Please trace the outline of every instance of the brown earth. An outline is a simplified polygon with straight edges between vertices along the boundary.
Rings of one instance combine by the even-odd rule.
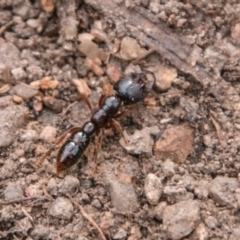
[[[201,239],[225,239],[240,240],[240,173],[240,159],[238,155],[240,140],[240,60],[240,3],[236,0],[224,1],[158,0],[87,0],[83,1],[49,0],[36,1],[32,0],[0,0],[0,239],[75,239],[79,240],[92,239]],[[61,134],[71,127],[81,127],[91,116],[91,112],[80,96],[84,94],[88,97],[94,109],[98,108],[98,99],[102,92],[112,94],[112,85],[128,72],[139,72],[145,70],[152,71],[157,78],[153,92],[133,110],[128,112],[119,120],[130,145],[125,145],[118,132],[113,129],[106,129],[98,158],[96,171],[93,175],[94,137],[85,155],[68,171],[57,177],[54,166],[58,150],[57,145],[39,167],[35,164],[53,145]]]

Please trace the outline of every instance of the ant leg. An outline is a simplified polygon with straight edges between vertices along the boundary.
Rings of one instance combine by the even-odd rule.
[[[98,103],[99,107],[101,107],[103,102],[105,98],[105,94],[102,93],[99,99]]]
[[[94,164],[93,171],[91,172],[95,173],[97,164],[97,160],[98,152],[100,148],[102,143],[102,139],[103,133],[102,128],[97,134],[96,146],[95,150],[94,159]]]
[[[113,118],[119,118],[125,114],[126,112],[131,111],[135,109],[137,105],[135,104],[130,106],[125,107],[125,109],[120,111],[120,112],[113,116]]]
[[[90,110],[93,115],[93,110],[90,102],[87,96],[83,94],[81,94],[81,98],[83,99]]]
[[[138,63],[149,55],[153,53],[154,51],[155,53],[155,49],[150,49],[145,53],[143,54],[133,61],[132,62],[131,64],[134,65]]]
[[[111,123],[111,125],[115,127],[115,128],[121,135],[126,145],[128,145],[128,142],[125,137],[123,133],[122,127],[121,126],[119,122],[114,119],[112,119],[110,123]]]
[[[41,158],[37,160],[36,165],[39,166],[41,165],[44,160],[51,152],[55,147],[56,146],[60,144],[65,138],[67,134],[72,133],[76,131],[78,131],[82,128],[76,127],[74,127],[68,130],[59,137],[54,144]]]

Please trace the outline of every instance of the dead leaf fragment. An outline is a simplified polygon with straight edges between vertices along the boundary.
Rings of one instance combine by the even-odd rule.
[[[59,82],[58,80],[51,78],[53,77],[47,76],[40,80],[40,88],[44,90],[50,89],[54,89],[58,86]]]
[[[11,85],[9,84],[4,84],[0,89],[0,94],[4,94],[8,92],[11,88]]]
[[[194,138],[193,129],[188,122],[178,126],[171,127],[165,130],[161,136],[157,141],[155,144],[154,149],[155,155],[160,158],[167,158],[174,162],[179,163],[184,163],[187,159],[188,156],[194,151],[193,144]]]
[[[99,48],[97,44],[93,42],[94,36],[91,34],[87,33],[83,33],[78,35],[78,39],[80,43],[78,46],[78,50],[84,54],[89,58],[93,60],[99,59],[103,61],[104,61],[107,59],[107,55],[103,50]]]
[[[53,11],[55,7],[54,2],[55,4],[55,0],[41,0],[41,4],[43,8],[44,11],[49,12],[47,13],[53,12]]]
[[[88,86],[87,83],[87,79],[83,78],[84,79],[74,79],[72,80],[74,84],[77,88],[79,93],[81,94],[79,95],[84,95],[88,97],[90,94],[91,96],[92,91],[91,90]]]

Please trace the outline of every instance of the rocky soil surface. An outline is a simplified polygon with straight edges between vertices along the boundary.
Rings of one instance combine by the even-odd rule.
[[[196,240],[219,239],[240,240],[240,158],[239,154],[240,138],[240,5],[238,0],[221,1],[161,0],[69,0],[8,0],[0,0],[0,239],[51,240],[124,239],[130,240],[149,239]],[[91,112],[82,97],[87,96],[94,110],[98,108],[98,100],[102,93],[113,94],[112,85],[128,72],[138,73],[145,70],[153,72],[156,80],[153,93],[119,119],[129,145],[126,145],[116,129],[106,129],[99,154],[95,174],[93,156],[95,144],[94,137],[84,157],[67,171],[57,176],[55,166],[59,146],[55,146],[50,154],[44,156],[66,130],[72,127],[81,127],[91,116]],[[36,163],[42,158],[43,162],[38,167]]]

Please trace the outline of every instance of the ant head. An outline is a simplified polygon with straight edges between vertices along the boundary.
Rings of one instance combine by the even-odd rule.
[[[143,71],[139,73],[132,73],[125,75],[114,85],[114,89],[117,93],[117,94],[121,99],[124,103],[126,105],[131,105],[143,100],[152,89],[155,82],[155,77],[153,73],[149,71]],[[148,81],[147,76],[149,74],[153,76],[153,80],[152,81]]]

